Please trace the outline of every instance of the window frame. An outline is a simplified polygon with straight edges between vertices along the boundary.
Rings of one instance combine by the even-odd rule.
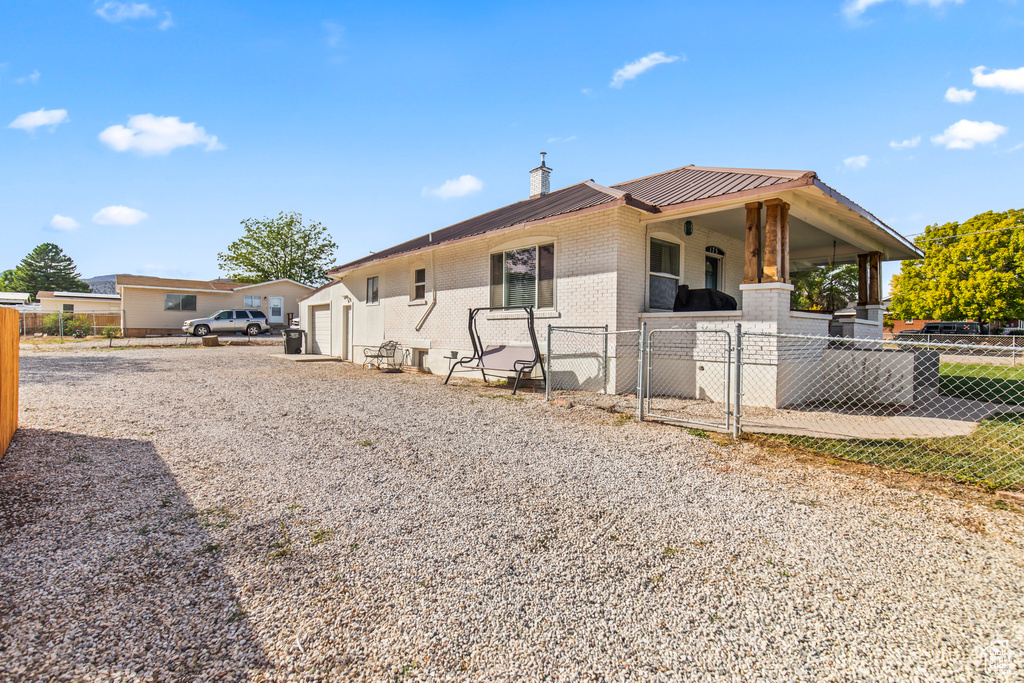
[[[197,295],[193,294],[186,294],[165,292],[164,305],[164,311],[181,312],[195,312],[197,309]],[[177,297],[177,305],[172,307],[172,297]],[[191,307],[187,307],[183,304],[190,298],[191,300]]]
[[[366,305],[379,305],[380,301],[380,278],[379,274],[374,276],[370,276],[366,278],[366,290],[365,294],[366,298]],[[373,281],[374,296],[371,301],[370,291],[371,292],[370,286]]]
[[[256,308],[258,309],[262,307],[263,295],[247,295],[243,295],[243,306],[246,308]],[[253,303],[255,301],[258,303]]]
[[[74,313],[74,303],[62,303],[62,313]]]
[[[659,277],[667,279],[675,279],[677,290],[679,285],[683,283],[685,272],[685,245],[673,236],[662,233],[650,234],[648,241],[645,267],[646,275],[645,282],[647,306],[647,311],[671,311],[674,307],[674,295],[673,304],[666,308],[656,308],[651,305],[651,277]],[[653,252],[652,245],[656,242],[678,247],[678,261],[677,265],[678,275],[668,272],[651,270]]]
[[[509,307],[508,300],[508,280],[506,266],[507,253],[531,249],[535,251],[534,296],[533,309],[537,311],[552,311],[557,310],[557,269],[558,261],[556,241],[550,238],[543,238],[523,243],[515,243],[504,245],[499,249],[492,250],[488,255],[488,300],[491,308]],[[545,247],[551,247],[551,262],[550,266],[551,274],[551,301],[549,306],[540,306],[539,301],[541,294],[540,280],[541,262],[540,250]],[[494,257],[500,255],[501,261],[501,288],[500,303],[495,304],[494,297],[495,289],[497,285],[494,281]]]
[[[414,266],[411,271],[410,303],[422,303],[426,301],[427,287],[427,271],[426,266]],[[417,279],[417,273],[422,273],[422,282]],[[418,296],[419,292],[417,290],[422,286],[422,295]]]

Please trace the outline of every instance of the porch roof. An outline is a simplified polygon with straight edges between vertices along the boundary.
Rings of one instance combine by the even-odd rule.
[[[337,278],[349,270],[404,254],[518,225],[555,219],[566,214],[602,206],[629,205],[653,215],[665,214],[665,220],[702,205],[717,205],[745,201],[751,198],[792,190],[804,190],[827,200],[828,204],[843,207],[842,216],[832,217],[850,231],[864,230],[877,233],[875,242],[885,243],[887,259],[919,258],[923,255],[908,241],[858,205],[820,181],[814,171],[701,167],[690,165],[607,187],[588,181],[509,205],[427,234],[328,270],[328,275]],[[798,207],[794,215],[799,222],[817,223],[810,210],[802,214]],[[813,208],[824,216],[833,206]]]

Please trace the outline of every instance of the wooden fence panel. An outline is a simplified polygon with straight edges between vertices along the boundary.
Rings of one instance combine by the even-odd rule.
[[[19,344],[19,316],[16,310],[0,307],[0,459],[4,455],[16,430],[18,421]]]

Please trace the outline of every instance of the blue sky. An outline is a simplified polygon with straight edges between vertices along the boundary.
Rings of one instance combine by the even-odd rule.
[[[72,256],[85,277],[120,272],[203,279],[219,276],[215,255],[241,234],[240,221],[294,210],[330,228],[341,263],[528,196],[529,172],[546,150],[554,189],[589,179],[608,185],[688,164],[810,170],[906,235],[930,223],[966,219],[981,211],[1020,208],[1024,143],[1024,6],[1011,0],[817,0],[813,2],[473,3],[216,2],[212,3],[19,0],[0,5],[0,269],[12,267],[36,244],[53,240]]]

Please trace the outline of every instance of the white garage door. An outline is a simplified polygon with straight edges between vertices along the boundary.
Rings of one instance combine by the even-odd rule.
[[[331,351],[331,309],[329,304],[322,306],[317,306],[312,308],[312,329],[310,333],[313,354],[330,355]]]

